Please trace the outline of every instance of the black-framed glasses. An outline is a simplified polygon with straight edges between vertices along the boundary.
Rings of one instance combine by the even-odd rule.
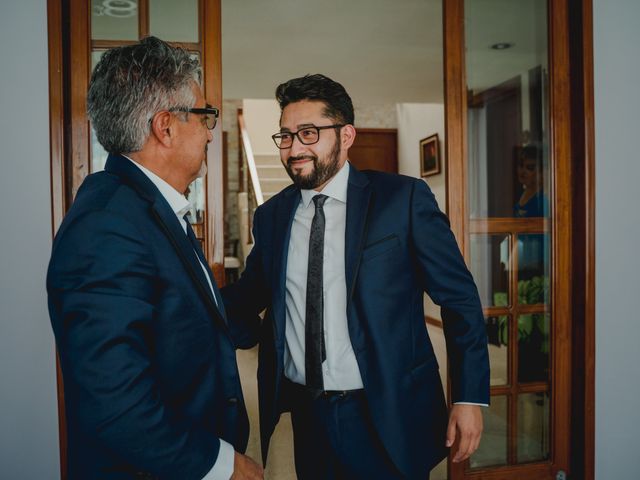
[[[202,122],[209,130],[213,130],[215,128],[219,114],[219,110],[216,108],[209,105],[203,108],[174,108],[167,110],[171,112],[176,112],[193,113],[199,115],[203,115]]]
[[[309,145],[317,143],[320,137],[320,130],[345,127],[345,124],[333,124],[335,125],[321,126],[310,126],[302,128],[295,132],[282,132],[271,135],[274,142],[279,149],[286,149],[292,146],[294,137],[297,137],[300,142],[305,145]]]

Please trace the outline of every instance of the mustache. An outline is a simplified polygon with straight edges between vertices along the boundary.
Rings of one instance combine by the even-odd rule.
[[[308,160],[317,161],[317,157],[312,155],[301,155],[299,156],[290,156],[287,160],[287,165],[290,166],[294,161],[303,160]]]

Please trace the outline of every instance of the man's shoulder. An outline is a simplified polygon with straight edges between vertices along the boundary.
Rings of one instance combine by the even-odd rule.
[[[286,199],[290,198],[291,195],[296,195],[298,188],[293,184],[291,184],[273,196],[266,200],[263,204],[258,207],[257,211],[260,211],[260,213],[264,213],[271,212],[275,211],[280,203]]]
[[[141,214],[145,211],[144,206],[145,202],[136,194],[135,190],[122,181],[118,176],[107,172],[102,171],[87,176],[80,187],[72,204],[64,219],[56,237],[69,229],[84,228],[88,225],[97,224],[111,225],[115,229],[120,228],[123,223],[116,220],[120,219],[127,224],[133,224],[140,220]]]

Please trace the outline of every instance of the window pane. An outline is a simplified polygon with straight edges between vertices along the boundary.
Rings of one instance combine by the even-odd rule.
[[[488,340],[488,344],[490,367],[490,386],[508,384],[508,348],[509,326],[509,318],[507,315],[498,317],[490,317],[485,319],[485,323]]]
[[[103,170],[108,154],[99,142],[92,126],[90,126],[91,136],[90,152],[91,156],[91,166],[90,171],[93,173]],[[92,72],[95,67],[104,53],[104,50],[95,50],[91,52]]]
[[[503,217],[538,218],[549,215],[548,100],[547,82],[548,72],[547,43],[547,0],[515,0],[508,2],[488,2],[484,0],[465,0],[465,17],[466,65],[468,100],[468,131],[469,205],[472,218]]]
[[[545,460],[549,458],[549,397],[548,393],[543,392],[539,393],[522,394],[518,396],[518,412],[517,416],[518,420],[517,431],[517,459],[518,463],[522,463]]]
[[[540,314],[527,314],[518,316],[518,381],[522,383],[528,382],[549,381],[549,366],[550,344],[549,338],[550,324],[550,314],[538,313]]]
[[[479,291],[483,307],[496,306],[506,306],[510,304],[508,282],[509,254],[509,246],[508,237],[501,235],[471,235],[471,270]]]
[[[519,302],[525,304],[544,303],[548,303],[549,255],[550,248],[549,241],[549,235],[546,233],[538,234],[519,234],[516,241],[518,258]],[[525,286],[524,292],[520,287],[520,281],[534,282]]]
[[[138,27],[138,0],[92,0],[91,34],[94,40],[136,40],[139,38]]]
[[[491,406],[482,409],[484,424],[484,429],[482,438],[478,450],[470,457],[470,464],[471,468],[505,465],[507,464],[507,426],[508,404],[506,396],[491,396]]]
[[[191,207],[189,211],[189,219],[192,224],[202,223],[204,220],[204,207],[205,201],[204,182],[202,178],[197,178],[189,187],[187,193],[187,199],[191,203]]]
[[[182,0],[178,2],[174,0],[149,0],[150,26],[150,33],[166,41],[173,42],[191,42],[196,43],[199,41],[198,34],[198,0]]]

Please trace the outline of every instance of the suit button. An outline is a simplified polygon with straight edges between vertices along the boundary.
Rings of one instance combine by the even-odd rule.
[[[238,398],[234,397],[228,399],[228,403],[234,405],[232,404],[237,404],[238,402]]]

